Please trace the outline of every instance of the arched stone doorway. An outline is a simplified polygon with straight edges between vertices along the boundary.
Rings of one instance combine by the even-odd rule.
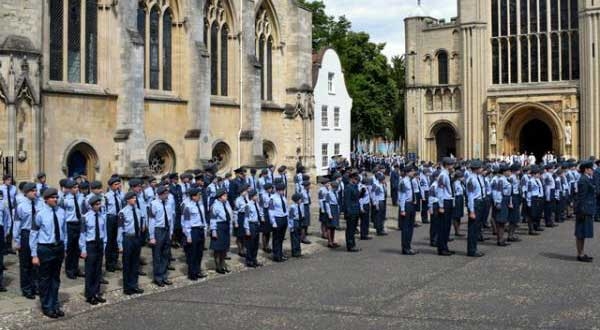
[[[502,133],[503,141],[498,141],[500,147],[497,154],[510,154],[527,152],[529,154],[533,152],[539,162],[542,156],[548,151],[552,151],[556,155],[564,155],[564,147],[562,121],[552,109],[548,109],[539,104],[521,104],[506,112]]]
[[[459,138],[456,128],[450,122],[441,122],[434,125],[430,133],[430,140],[429,157],[430,160],[441,160],[442,158],[452,156],[459,157],[457,148],[458,144],[457,142]]]
[[[85,142],[80,142],[67,149],[68,151],[65,158],[63,169],[65,173],[69,178],[79,174],[86,174],[89,181],[94,180],[97,167],[98,159],[97,153],[91,145]]]

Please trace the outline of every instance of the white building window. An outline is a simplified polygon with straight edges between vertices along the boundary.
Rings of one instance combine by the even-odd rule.
[[[333,82],[335,74],[330,72],[328,75],[328,91],[330,94],[334,94],[335,92],[334,86]]]
[[[339,107],[335,107],[334,110],[334,126],[335,128],[339,128],[340,126],[340,109]]]
[[[324,145],[323,143],[321,149],[322,167],[327,167],[328,165],[328,144],[325,143]]]
[[[322,127],[326,128],[327,126],[328,128],[328,106],[323,104],[321,112],[321,117]]]
[[[340,145],[339,143],[335,143],[334,146],[334,155],[339,155],[340,153]]]

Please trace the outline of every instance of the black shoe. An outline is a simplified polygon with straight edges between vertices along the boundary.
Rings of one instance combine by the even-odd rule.
[[[417,253],[415,251],[411,250],[405,250],[407,251],[402,251],[402,254],[405,255],[416,255]]]
[[[83,272],[79,272],[75,275],[78,277],[83,277],[84,278],[85,277],[85,273]]]
[[[173,284],[173,282],[167,279],[162,281],[164,282],[163,283],[166,285],[168,285],[168,286]]]
[[[198,281],[199,277],[197,276],[188,276],[188,279],[192,281]]]
[[[2,285],[0,285],[0,292],[7,292],[7,289]]]
[[[520,238],[514,237],[510,237],[512,238],[508,238],[507,241],[510,242],[520,242],[521,240]]]
[[[142,271],[138,271],[138,275],[141,276],[145,276],[148,274],[146,272]]]
[[[168,261],[175,261],[176,259],[172,257],[168,259],[170,260]]]
[[[539,227],[534,229],[536,230],[534,231],[542,232],[546,229]]]
[[[300,253],[298,254],[292,254],[292,257],[295,258],[301,258],[302,256]]]
[[[54,311],[43,311],[43,315],[44,315],[49,318],[55,319],[59,317]]]
[[[541,235],[537,232],[533,231],[529,231],[529,235],[532,236],[536,236]]]
[[[465,235],[466,234],[457,233],[456,232],[454,236],[457,237],[464,237]]]
[[[59,317],[64,317],[65,315],[65,314],[61,309],[57,309],[55,312],[55,314]]]
[[[586,263],[592,262],[592,259],[586,255],[582,256],[578,256],[577,259],[578,261],[583,262],[588,262]]]
[[[78,277],[76,275],[68,274],[65,276],[69,279],[74,280]]]
[[[483,257],[484,255],[485,254],[480,252],[476,252],[472,254],[470,253],[466,255],[469,257]]]
[[[113,267],[109,268],[106,268],[106,271],[109,272],[114,273],[116,270],[116,268],[111,268]]]
[[[153,281],[153,285],[154,284],[160,287],[164,287],[166,285],[161,281],[155,281],[157,280]]]
[[[94,297],[86,299],[86,302],[92,305],[97,305],[99,303],[97,299]]]
[[[360,240],[372,240],[372,237],[366,236],[368,237],[361,237]]]
[[[208,275],[202,272],[200,272],[197,277],[200,278],[206,278],[207,276]]]
[[[33,300],[37,299],[36,298],[35,294],[31,293],[30,293],[25,294],[24,292],[23,296],[28,299]]]
[[[98,295],[94,298],[100,303],[106,303],[106,298],[105,300],[102,296]]]
[[[266,253],[272,253],[272,249],[268,248],[263,248],[263,251]]]
[[[448,242],[453,242],[454,240],[454,238],[450,238],[449,237]]]
[[[246,267],[251,268],[257,268],[256,264],[252,263],[246,263]]]
[[[225,256],[225,258],[223,259],[227,260],[231,260],[231,257],[229,256]]]
[[[109,283],[106,279],[102,278],[101,277],[100,284],[104,284],[105,285],[109,284]]]
[[[255,263],[257,267],[261,267],[265,265],[261,264],[263,263],[257,262]]]
[[[166,268],[169,270],[174,271],[175,269],[176,268],[170,265]]]
[[[124,270],[122,269],[124,268],[120,265],[116,265],[114,269],[118,271]]]
[[[440,251],[439,250],[438,255],[443,256],[452,256],[452,254],[448,251]]]
[[[144,260],[140,260],[140,265],[143,266],[148,265],[148,263]]]
[[[220,268],[215,270],[217,271],[216,272],[220,274],[226,274],[226,271],[224,269]]]
[[[497,246],[504,247],[506,247],[510,245],[511,244],[506,243],[508,242],[503,241],[501,242],[497,242]]]
[[[122,292],[126,295],[133,295],[137,293],[133,290],[125,290]]]
[[[348,252],[352,252],[353,253],[362,251],[361,250],[361,249],[355,247],[347,249]]]
[[[4,271],[8,270],[8,269],[5,265],[1,265],[0,268]]]
[[[306,244],[307,244],[307,245],[312,243],[312,242],[306,239],[305,239],[301,241],[301,243]]]
[[[272,259],[274,260],[273,261],[278,263],[283,262],[285,261],[281,258],[277,257]]]
[[[144,293],[144,290],[138,287],[139,288],[137,288],[133,290],[136,294],[140,294]]]

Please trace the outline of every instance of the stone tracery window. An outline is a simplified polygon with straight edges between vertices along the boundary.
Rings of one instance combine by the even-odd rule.
[[[222,0],[210,0],[206,2],[205,11],[204,41],[210,54],[211,72],[211,95],[215,95],[228,96],[228,73],[229,61],[228,54],[230,26],[230,19],[225,6]]]
[[[256,16],[256,25],[255,29],[256,35],[256,47],[258,60],[262,67],[261,76],[261,100],[273,100],[273,58],[274,38],[275,34],[273,20],[267,8],[263,3]]]
[[[155,145],[150,151],[148,158],[149,167],[152,174],[157,176],[172,172],[175,170],[176,163],[175,154],[172,148],[166,143],[160,142]]]
[[[49,61],[49,80],[65,81],[77,83],[97,84],[97,0],[52,0],[49,6],[49,48],[50,52]]]
[[[137,16],[137,25],[138,31],[144,42],[144,84],[147,88],[157,90],[164,90],[168,91],[172,90],[172,47],[174,22],[173,11],[169,1],[143,0],[139,2]]]
[[[534,83],[552,81],[579,80],[577,31],[578,23],[578,9],[576,0],[491,0],[491,12],[492,36],[491,40],[492,52],[492,82],[496,84],[519,83]],[[519,8],[519,14],[520,24],[516,24],[516,8]]]

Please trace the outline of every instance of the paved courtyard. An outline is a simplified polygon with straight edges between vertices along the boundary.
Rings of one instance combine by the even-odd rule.
[[[487,256],[478,259],[466,258],[464,251],[467,242],[460,238],[450,244],[458,253],[450,258],[437,256],[434,249],[428,246],[428,225],[416,229],[414,246],[421,253],[414,257],[400,255],[400,233],[391,229],[389,236],[359,242],[362,252],[353,255],[342,250],[326,251],[321,242],[311,245],[306,257],[281,264],[271,264],[258,270],[239,271],[227,276],[218,276],[194,285],[181,278],[176,284],[182,288],[153,293],[135,298],[123,298],[118,290],[109,294],[109,305],[91,308],[85,304],[66,303],[68,316],[60,321],[49,321],[37,313],[23,313],[26,322],[9,323],[52,329],[80,328],[86,329],[303,329],[600,329],[600,276],[598,263],[584,264],[575,261],[572,236],[573,222],[567,222],[536,237],[523,236],[524,241],[505,248],[499,248],[489,240],[480,248]],[[587,249],[591,255],[600,256],[599,245],[593,240]],[[109,288],[117,285],[113,274]],[[9,316],[13,321],[21,314],[17,312]],[[391,216],[388,221],[388,229],[394,226]],[[82,295],[74,292],[65,295]]]

